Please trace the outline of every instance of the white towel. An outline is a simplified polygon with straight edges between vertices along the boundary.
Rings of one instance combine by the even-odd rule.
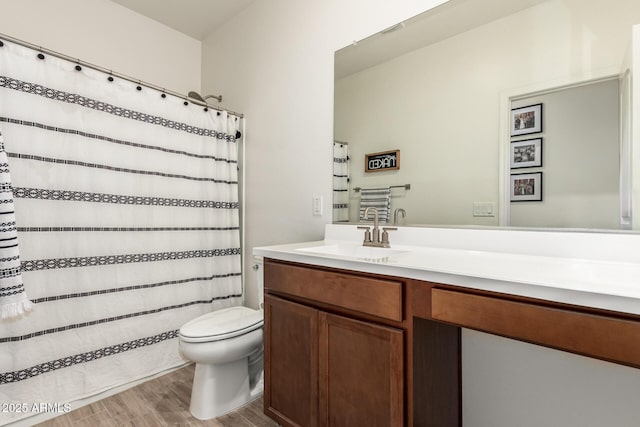
[[[13,198],[9,168],[1,133],[0,134],[0,319],[7,319],[19,316],[32,309],[32,303],[28,300],[21,277],[20,262]]]
[[[390,217],[390,200],[391,192],[389,187],[384,188],[368,189],[361,189],[360,210],[359,216],[360,220],[371,220],[374,218],[364,218],[364,213],[367,207],[374,207],[377,209],[379,222],[388,222]]]

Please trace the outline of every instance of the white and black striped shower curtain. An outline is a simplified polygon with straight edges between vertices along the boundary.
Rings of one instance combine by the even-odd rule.
[[[11,170],[23,282],[34,308],[28,315],[0,323],[0,402],[19,404],[30,412],[39,410],[31,404],[68,402],[184,363],[178,353],[177,334],[180,325],[208,311],[242,302],[236,134],[240,119],[225,112],[208,111],[179,99],[117,78],[109,80],[107,75],[49,56],[40,61],[32,50],[6,42],[0,49],[0,126]],[[18,411],[0,413],[0,424],[28,415]]]
[[[334,141],[333,146],[333,222],[347,222],[349,219],[349,170],[348,163],[349,159],[348,152],[348,144],[340,141]]]

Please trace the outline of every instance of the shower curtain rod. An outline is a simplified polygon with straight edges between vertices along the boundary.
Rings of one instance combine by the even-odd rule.
[[[75,58],[69,56],[37,45],[0,33],[0,38],[5,40],[31,49],[39,52],[63,59],[64,60],[102,72],[106,74],[125,80],[177,97],[207,108],[211,108],[217,111],[226,111],[230,114],[240,118],[244,118],[244,114],[222,109],[204,102],[191,98],[186,95],[146,82],[131,77],[100,66]],[[222,96],[220,95],[214,98],[221,100]]]

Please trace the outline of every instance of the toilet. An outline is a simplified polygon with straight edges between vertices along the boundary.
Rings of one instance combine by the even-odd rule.
[[[235,409],[260,396],[263,390],[263,290],[262,259],[256,259],[258,276],[257,283],[260,309],[256,310],[242,306],[230,307],[205,314],[186,323],[179,329],[179,350],[183,357],[196,363],[190,403],[190,411],[193,416],[202,420],[215,418]]]

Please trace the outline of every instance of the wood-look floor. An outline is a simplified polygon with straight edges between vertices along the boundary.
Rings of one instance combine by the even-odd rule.
[[[213,420],[201,421],[193,417],[189,411],[189,405],[194,368],[193,364],[168,374],[146,382],[120,393],[72,411],[68,413],[37,425],[48,427],[111,427],[132,426],[140,427],[181,426],[244,427],[270,427],[278,425],[263,414],[263,399],[259,398],[239,409]]]

